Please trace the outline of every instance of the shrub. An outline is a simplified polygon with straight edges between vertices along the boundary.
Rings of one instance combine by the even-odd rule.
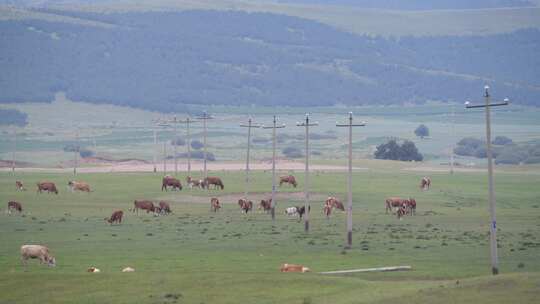
[[[492,144],[497,145],[506,145],[511,144],[513,143],[512,139],[509,138],[505,136],[496,136],[494,140],[492,140]]]
[[[203,143],[197,140],[193,140],[192,142],[191,140],[191,147],[194,149],[198,150],[204,147]]]
[[[91,157],[95,155],[94,151],[87,149],[81,149],[79,152],[80,156],[83,158]]]
[[[374,154],[375,158],[378,159],[396,160],[405,161],[423,161],[423,155],[418,152],[418,150],[413,142],[406,140],[400,145],[396,140],[392,139],[385,143],[377,146],[376,150]]]

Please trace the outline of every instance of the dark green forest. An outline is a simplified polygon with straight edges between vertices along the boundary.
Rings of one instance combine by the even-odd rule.
[[[463,102],[468,99],[481,99],[484,84],[490,84],[494,98],[508,97],[517,104],[540,106],[540,30],[528,29],[506,34],[483,36],[410,37],[388,38],[354,35],[313,21],[276,14],[226,11],[200,11],[97,14],[61,11],[62,14],[111,24],[110,28],[29,19],[0,21],[0,102],[51,101],[56,92],[63,91],[73,100],[124,105],[166,112],[184,110],[184,104],[276,105],[303,106],[423,103],[430,100]]]

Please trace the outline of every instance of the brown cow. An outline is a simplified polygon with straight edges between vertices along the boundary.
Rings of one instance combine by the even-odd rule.
[[[221,206],[218,198],[214,197],[212,197],[210,203],[211,201],[211,211],[216,212],[221,208]]]
[[[22,211],[22,207],[21,203],[13,201],[9,201],[8,204],[8,213],[11,214],[11,212],[13,209],[18,211],[20,214]]]
[[[16,186],[16,190],[19,191],[26,191],[26,189],[24,187],[22,182],[21,181],[17,181],[15,182]]]
[[[386,210],[385,208],[385,213],[388,213],[388,211],[392,211],[393,206],[394,207],[398,207],[399,208],[407,204],[407,200],[402,198],[396,197],[390,197],[385,200],[385,204]]]
[[[167,202],[163,201],[159,201],[159,207],[155,207],[159,209],[159,211],[158,213],[163,215],[167,215],[171,213],[172,213],[172,211],[169,204]]]
[[[50,255],[49,250],[46,246],[38,245],[24,245],[20,247],[21,259],[22,263],[26,268],[28,259],[39,259],[41,264],[46,264],[52,267],[56,266],[56,261],[54,257]]]
[[[242,213],[247,213],[252,210],[253,206],[253,202],[243,198],[238,200],[238,203],[242,211]]]
[[[295,177],[292,175],[288,175],[286,176],[280,176],[280,180],[279,185],[280,187],[283,183],[287,183],[292,185],[296,188],[297,187],[297,183]]]
[[[89,184],[85,182],[71,181],[69,181],[68,184],[72,192],[77,191],[87,192],[87,193],[91,192]]]
[[[162,178],[162,191],[165,189],[166,192],[168,189],[168,187],[172,187],[174,191],[176,189],[180,191],[181,189],[182,191],[182,186],[180,180],[169,175],[166,176]]]
[[[222,191],[224,189],[224,185],[222,181],[219,177],[211,176],[213,177],[208,177],[204,179],[203,184],[203,188],[210,189],[209,187],[210,185],[214,185],[214,188],[220,187]]]
[[[121,224],[123,215],[123,211],[122,210],[118,210],[113,212],[110,218],[105,218],[106,221],[112,225],[112,224],[116,222],[116,223]]]
[[[430,177],[423,177],[421,181],[420,186],[421,190],[429,190],[431,184],[431,180]]]
[[[324,204],[326,205],[323,208],[323,212],[327,218],[328,219],[331,213],[332,209],[333,208],[329,205]]]
[[[41,182],[37,183],[37,192],[41,193],[42,191],[46,191],[49,193],[53,192],[58,195],[58,191],[54,183],[53,182],[43,181],[45,182]]]
[[[146,210],[147,213],[151,212],[155,212],[155,207],[152,201],[146,200],[135,200],[134,203],[134,207],[132,210],[132,212],[137,212],[137,216],[138,215],[138,211],[139,209]]]
[[[414,198],[409,198],[406,203],[407,214],[414,215],[415,215],[416,211],[416,206],[417,206],[416,202]]]
[[[281,272],[302,272],[300,273],[310,272],[311,270],[307,267],[301,266],[303,265],[287,264],[283,264],[280,269]]]
[[[263,209],[264,212],[268,212],[272,209],[271,208],[272,198],[265,200],[264,199],[260,201],[260,203],[258,209]]]

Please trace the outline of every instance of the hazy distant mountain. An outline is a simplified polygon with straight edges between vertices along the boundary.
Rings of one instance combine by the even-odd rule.
[[[0,102],[51,101],[55,92],[64,90],[70,99],[132,106],[167,112],[182,108],[184,104],[210,104],[311,106],[341,104],[361,104],[422,103],[429,100],[462,101],[481,97],[483,84],[488,83],[493,87],[493,95],[502,98],[508,96],[517,103],[540,105],[540,31],[532,29],[507,34],[463,37],[403,37],[396,39],[354,35],[313,21],[276,14],[223,11],[187,11],[181,12],[123,13],[109,14],[61,12],[64,16],[94,22],[82,24],[31,19],[0,21]]]
[[[364,8],[389,9],[402,10],[423,10],[446,9],[471,9],[490,8],[513,7],[528,7],[535,6],[534,2],[523,0],[444,0],[276,0],[280,3],[308,4],[327,5],[343,5]]]

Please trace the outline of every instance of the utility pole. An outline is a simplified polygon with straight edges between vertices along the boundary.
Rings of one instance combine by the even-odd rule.
[[[167,175],[167,168],[166,164],[167,158],[167,143],[165,140],[163,143],[163,174],[166,175]]]
[[[492,159],[491,136],[490,107],[505,106],[509,104],[508,98],[505,98],[503,102],[492,104],[490,102],[489,85],[484,87],[485,91],[485,105],[471,105],[469,101],[465,102],[466,108],[485,108],[486,126],[486,138],[488,165],[488,177],[489,199],[489,208],[491,221],[490,224],[490,244],[491,258],[492,274],[496,276],[499,272],[498,267],[497,239],[496,236],[496,228],[497,230],[496,222],[495,201],[495,197],[493,177],[493,163]]]
[[[78,159],[78,155],[80,151],[79,142],[79,130],[77,127],[76,132],[76,140],[74,152],[74,165],[73,172],[75,176],[77,173]]]
[[[309,202],[309,159],[310,155],[309,146],[309,126],[317,126],[319,122],[310,122],[309,114],[305,114],[305,122],[301,123],[298,122],[296,125],[301,127],[305,127],[305,149],[306,153],[305,166],[305,183],[304,187],[305,201],[305,232],[309,232],[310,205]]]
[[[248,133],[247,152],[246,159],[245,180],[245,185],[244,198],[248,199],[247,198],[248,193],[249,189],[249,173],[250,167],[249,169],[250,154],[251,134],[251,129],[254,128],[260,128],[261,126],[257,124],[253,124],[252,119],[250,116],[248,119],[248,125],[242,124],[239,126],[248,128]]]
[[[156,163],[157,161],[157,148],[158,150],[157,141],[157,133],[156,126],[154,126],[153,131],[154,144],[153,151],[153,172],[156,173],[157,171]]]
[[[15,171],[15,161],[16,163],[15,157],[17,146],[17,131],[18,130],[14,129],[14,141],[12,155],[12,172],[14,175]]]
[[[454,144],[455,138],[455,114],[454,105],[452,105],[451,108],[451,142],[450,161],[450,174],[454,174],[454,154],[455,142]]]
[[[340,124],[336,123],[336,127],[346,127],[349,129],[348,136],[348,194],[347,217],[347,230],[346,237],[347,243],[345,248],[350,249],[352,246],[352,225],[353,227],[352,218],[352,130],[353,128],[367,125],[363,122],[359,124],[353,124],[353,113],[349,111],[349,122],[346,124]]]
[[[276,165],[275,167],[276,161],[276,129],[281,128],[285,128],[285,124],[279,125],[278,127],[277,122],[277,118],[275,114],[273,117],[273,125],[268,127],[263,126],[264,129],[272,129],[272,145],[273,149],[272,156],[272,183],[271,206],[271,215],[273,222],[275,219],[275,208],[276,204],[275,200],[276,186],[276,176],[275,171]]]
[[[174,154],[174,173],[176,178],[178,171],[177,152],[177,139],[178,141],[177,134],[177,121],[178,123],[177,116],[175,115],[173,116],[174,132],[173,138]]]
[[[204,176],[205,184],[208,176],[207,171],[207,120],[212,119],[214,118],[210,115],[209,116],[205,110],[202,115],[196,118],[203,121],[203,147],[204,145],[203,156],[204,160],[203,161]],[[208,191],[208,187],[206,187],[207,189]]]
[[[188,159],[187,164],[187,172],[188,170],[187,176],[191,177],[191,149],[190,130],[190,124],[198,121],[192,119],[188,116],[185,120],[181,120],[178,122],[185,123],[186,125],[186,133],[187,133],[186,137],[187,155]]]

